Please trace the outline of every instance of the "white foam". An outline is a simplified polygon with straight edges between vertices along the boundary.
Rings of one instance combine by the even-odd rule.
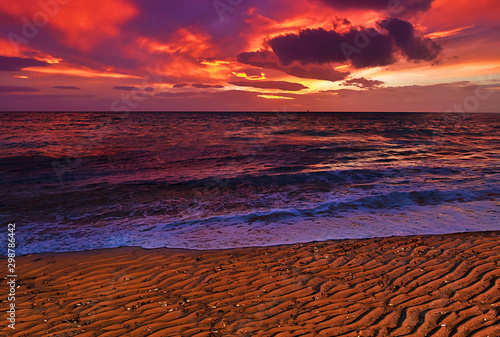
[[[449,233],[500,230],[500,203],[493,201],[473,201],[471,202],[455,202],[439,205],[411,206],[377,209],[364,209],[341,211],[323,216],[292,216],[278,217],[274,219],[256,216],[252,222],[239,221],[242,217],[215,217],[207,221],[178,223],[177,226],[165,223],[159,218],[150,217],[143,220],[130,222],[122,221],[113,225],[80,227],[73,230],[67,229],[57,234],[49,229],[53,224],[21,226],[18,230],[18,238],[21,245],[17,250],[21,254],[47,252],[76,251],[103,248],[113,248],[123,246],[139,246],[145,248],[158,248],[217,249],[256,246],[263,246],[337,239],[357,239],[375,237]]]

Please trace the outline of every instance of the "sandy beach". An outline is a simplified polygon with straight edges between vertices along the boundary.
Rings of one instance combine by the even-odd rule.
[[[1,334],[11,336],[327,336],[500,336],[500,231],[432,236],[397,237],[378,239],[331,241],[268,247],[207,251],[160,249],[121,248],[73,253],[35,254],[17,258],[16,330],[7,328],[7,286],[1,286]],[[4,258],[0,269],[3,275],[8,275]]]

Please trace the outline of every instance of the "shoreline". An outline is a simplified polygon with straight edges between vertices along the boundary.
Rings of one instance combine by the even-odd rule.
[[[498,202],[491,200],[464,202],[451,202],[447,204],[419,206],[412,205],[402,208],[381,208],[374,214],[374,209],[365,209],[340,213],[335,216],[320,217],[287,216],[288,210],[279,209],[266,213],[252,213],[232,216],[228,219],[215,217],[199,221],[195,220],[184,223],[162,223],[161,219],[151,219],[146,223],[137,222],[135,218],[119,225],[107,223],[101,226],[70,226],[64,230],[52,233],[54,224],[48,223],[23,223],[23,230],[18,232],[18,240],[24,244],[16,250],[20,257],[29,254],[49,252],[64,252],[69,246],[73,252],[80,251],[125,247],[139,247],[150,249],[169,247],[179,249],[209,250],[254,247],[270,247],[298,243],[337,240],[352,240],[399,236],[438,235],[484,231],[494,231],[499,229],[500,215],[496,210]]]
[[[408,334],[442,336],[454,335],[475,337],[500,335],[500,231],[321,241],[272,246],[209,250],[125,247],[72,252],[29,254],[17,257],[16,330],[7,329],[7,310],[0,311],[1,332],[9,336],[185,336],[396,336]],[[4,284],[0,291],[1,306],[6,309],[7,288]],[[6,259],[2,258],[1,274],[6,275]]]
[[[171,251],[172,254],[179,253],[191,253],[216,252],[238,250],[244,250],[268,248],[277,248],[298,245],[306,245],[318,243],[327,243],[332,244],[347,241],[361,241],[372,240],[395,239],[405,239],[415,237],[437,237],[457,235],[480,234],[484,233],[488,234],[493,233],[500,233],[500,230],[483,230],[479,231],[471,231],[444,233],[397,235],[387,236],[367,237],[355,238],[357,237],[306,241],[302,242],[285,243],[281,243],[266,245],[255,245],[231,247],[200,249],[194,248],[170,247],[160,247],[148,248],[136,245],[115,247],[95,248],[72,251],[54,251],[25,253],[20,255],[16,253],[17,258],[32,256],[62,254],[82,254],[96,252],[107,253],[111,253],[116,250],[136,249],[151,252]],[[4,255],[0,255],[0,260],[8,258]]]

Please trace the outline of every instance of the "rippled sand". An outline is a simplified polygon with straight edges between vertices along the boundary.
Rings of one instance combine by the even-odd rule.
[[[320,242],[269,247],[206,251],[124,248],[73,253],[37,254],[17,258],[18,289],[17,294],[17,323],[15,331],[2,327],[1,334],[12,336],[309,336],[500,336],[500,232],[479,233]],[[6,323],[7,288],[4,284],[1,288],[1,322]],[[1,267],[2,274],[6,275],[5,260]]]

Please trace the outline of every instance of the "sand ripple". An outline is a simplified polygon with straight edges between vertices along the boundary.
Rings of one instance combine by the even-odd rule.
[[[6,328],[6,285],[0,288],[2,333],[11,336],[209,336],[433,336],[493,337],[500,335],[500,232],[321,242],[275,247],[209,251],[125,248],[77,253],[46,254],[32,255],[18,258],[17,323],[15,332]],[[0,269],[3,275],[7,275],[5,259]]]

